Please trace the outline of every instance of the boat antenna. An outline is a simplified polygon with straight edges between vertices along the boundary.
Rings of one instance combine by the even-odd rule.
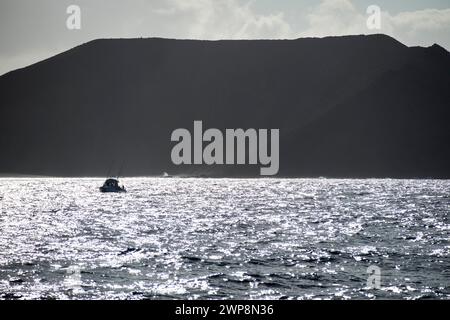
[[[121,176],[124,165],[124,161],[122,161],[121,164],[117,178],[119,178]]]
[[[111,169],[113,164],[113,161],[111,161],[110,165],[107,172],[107,178],[109,178],[111,173]]]

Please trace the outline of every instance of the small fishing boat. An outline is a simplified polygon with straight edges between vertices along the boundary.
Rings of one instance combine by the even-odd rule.
[[[124,186],[122,185],[120,185],[118,178],[108,178],[100,188],[100,192],[106,193],[109,192],[126,192],[126,190]]]

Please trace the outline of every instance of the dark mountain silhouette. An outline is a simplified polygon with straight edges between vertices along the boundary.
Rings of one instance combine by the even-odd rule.
[[[211,41],[153,39],[121,39],[93,41],[31,66],[8,73],[0,77],[0,174],[79,175],[106,175],[113,164],[124,162],[123,175],[158,175],[162,173],[216,176],[258,176],[260,166],[173,166],[169,154],[174,144],[169,138],[175,128],[187,128],[192,132],[193,120],[202,120],[204,128],[280,128],[280,175],[289,176],[450,178],[450,129],[450,53],[437,45],[427,48],[405,46],[394,39],[383,35],[287,40]]]

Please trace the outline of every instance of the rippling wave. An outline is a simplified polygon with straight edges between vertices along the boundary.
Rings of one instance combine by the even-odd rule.
[[[450,297],[450,223],[450,181],[422,180],[250,179],[138,178],[122,179],[128,190],[127,194],[102,194],[97,191],[103,179],[1,178],[0,183],[0,298],[7,299],[168,299],[174,298],[197,299],[348,299],[352,298],[437,299]],[[381,288],[375,289],[367,285],[368,266],[378,266],[381,271]]]

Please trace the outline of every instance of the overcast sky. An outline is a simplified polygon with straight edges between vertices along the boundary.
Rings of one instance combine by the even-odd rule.
[[[388,34],[411,46],[415,45],[428,46],[436,42],[450,51],[450,0],[312,0],[127,0],[0,0],[0,74],[31,64],[96,38],[163,37],[188,39],[290,39],[308,36],[317,36],[378,33]],[[366,10],[369,5],[377,5],[382,9],[381,30],[369,30],[366,25],[367,15]],[[66,10],[70,4],[77,4],[81,9],[81,30],[69,30],[66,26],[67,15]]]

